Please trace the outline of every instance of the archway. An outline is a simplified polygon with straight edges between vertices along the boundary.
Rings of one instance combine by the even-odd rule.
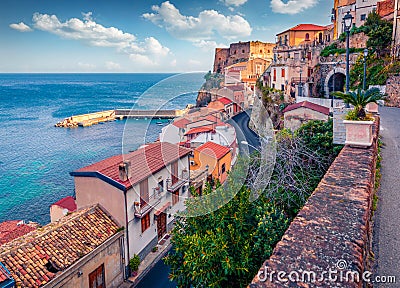
[[[344,91],[346,73],[345,69],[339,67],[335,69],[335,74],[333,70],[330,71],[325,79],[325,97],[329,98],[332,91]],[[334,85],[335,87],[332,86]]]
[[[344,88],[346,79],[345,78],[345,74],[341,73],[334,73],[330,78],[328,82],[329,93],[333,92],[334,91],[339,91],[344,92]]]

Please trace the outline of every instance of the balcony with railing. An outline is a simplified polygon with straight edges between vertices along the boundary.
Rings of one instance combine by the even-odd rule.
[[[135,202],[134,205],[134,213],[135,217],[141,218],[151,211],[154,207],[158,205],[161,201],[162,196],[165,194],[163,190],[159,187],[157,187],[152,189],[152,192],[147,199],[140,198],[140,202]]]
[[[189,171],[182,171],[181,176],[182,177],[178,177],[174,178],[177,180],[171,182],[167,180],[167,190],[170,192],[174,192],[181,188],[181,187],[189,182]]]

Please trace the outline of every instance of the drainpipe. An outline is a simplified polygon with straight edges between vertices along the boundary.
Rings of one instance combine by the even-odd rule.
[[[125,188],[124,193],[125,213],[126,228],[125,226],[126,233],[126,240],[127,246],[126,244],[127,250],[127,255],[128,259],[126,259],[125,268],[126,279],[128,278],[126,266],[129,266],[129,260],[130,255],[129,248],[130,245],[129,240],[129,230],[128,226],[129,226],[128,218],[128,214],[127,197],[127,191]]]

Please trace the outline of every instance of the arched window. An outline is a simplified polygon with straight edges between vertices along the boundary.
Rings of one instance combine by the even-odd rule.
[[[305,36],[305,41],[309,41],[310,40],[310,36],[309,33],[306,33]]]

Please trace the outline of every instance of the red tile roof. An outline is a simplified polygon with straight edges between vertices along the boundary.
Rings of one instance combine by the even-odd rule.
[[[2,245],[9,242],[30,232],[36,229],[39,226],[36,224],[25,224],[23,221],[19,220],[13,220],[11,221],[7,221],[0,223],[0,245]]]
[[[304,102],[301,102],[287,106],[283,111],[283,113],[285,113],[302,107],[305,108],[311,109],[311,110],[322,113],[322,114],[329,115],[329,108],[316,104],[306,101],[302,101]]]
[[[15,281],[21,284],[21,287],[39,287],[45,285],[83,257],[91,252],[115,234],[120,227],[99,205],[95,205],[76,212],[63,218],[57,222],[49,224],[43,227],[1,246],[0,247],[0,260],[11,273]],[[53,273],[48,270],[46,265],[51,265],[60,272]]]
[[[186,128],[187,124],[191,123],[190,122],[189,120],[185,118],[181,118],[181,119],[175,121],[171,124],[177,127],[182,129],[185,128]]]
[[[233,101],[225,97],[221,98],[219,98],[218,101],[219,101],[225,105],[231,104]]]
[[[117,155],[106,159],[75,171],[70,175],[77,176],[84,176],[85,172],[97,172],[107,177],[116,183],[123,185],[126,190],[164,168],[169,164],[180,159],[190,153],[193,150],[166,142],[158,142],[145,145],[144,147],[125,155]],[[121,181],[119,177],[119,165],[124,162],[130,163],[130,178],[126,181]]]
[[[3,282],[7,281],[11,281],[10,280],[11,275],[8,272],[2,265],[2,263],[0,263],[0,287],[4,287],[2,286],[1,286]]]
[[[54,205],[58,206],[62,208],[68,209],[68,211],[72,212],[76,211],[77,207],[77,206],[76,202],[74,198],[70,196],[68,196],[52,204],[52,206]]]
[[[203,127],[198,127],[190,129],[189,131],[184,134],[186,135],[190,135],[194,134],[205,133],[214,131],[214,129],[212,127],[208,126],[201,126]]]
[[[278,35],[285,33],[289,31],[319,31],[326,30],[327,28],[326,26],[322,26],[313,24],[299,24],[289,29],[277,34]]]
[[[198,147],[196,150],[200,152],[215,158],[219,160],[220,159],[230,152],[230,148],[223,146],[213,142],[206,142],[206,143]]]

